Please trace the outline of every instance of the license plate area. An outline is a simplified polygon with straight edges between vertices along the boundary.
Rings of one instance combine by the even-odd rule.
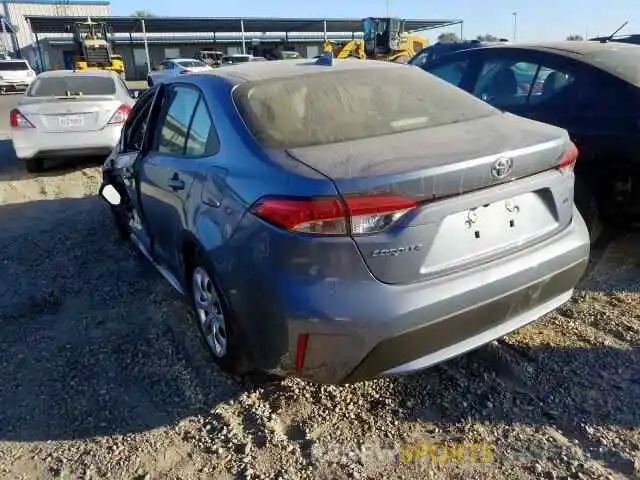
[[[450,214],[442,220],[428,254],[420,270],[422,275],[466,264],[479,262],[487,257],[500,255],[540,237],[547,235],[559,225],[553,208],[549,192],[541,191],[528,193]]]
[[[57,119],[61,128],[68,129],[82,127],[84,123],[84,119],[82,115],[64,115],[66,116],[61,116]]]

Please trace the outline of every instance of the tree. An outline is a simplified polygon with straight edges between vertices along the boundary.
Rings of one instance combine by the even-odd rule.
[[[478,40],[482,42],[497,42],[501,40],[497,37],[493,35],[489,34],[484,34],[486,35],[481,35],[477,36],[477,40]]]
[[[460,41],[459,37],[453,32],[447,32],[440,34],[438,37],[438,42],[443,43],[454,43]]]
[[[566,40],[571,41],[582,41],[585,39],[580,35],[574,34],[570,34],[566,39]]]
[[[137,17],[155,17],[155,16],[151,11],[147,10],[137,10],[133,12],[132,16]]]

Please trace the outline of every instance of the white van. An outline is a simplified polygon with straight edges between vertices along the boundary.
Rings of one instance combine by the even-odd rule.
[[[30,85],[36,77],[36,74],[27,61],[22,59],[5,59],[0,61],[0,94],[4,94],[8,92],[14,92],[25,91]]]

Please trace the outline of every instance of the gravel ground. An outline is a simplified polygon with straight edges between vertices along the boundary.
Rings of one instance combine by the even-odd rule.
[[[315,386],[292,378],[258,384],[227,377],[213,366],[181,299],[142,257],[117,239],[109,214],[96,196],[99,171],[95,161],[73,167],[60,165],[39,176],[28,175],[14,160],[9,142],[0,143],[0,479],[62,478],[161,479],[230,478],[489,478],[493,479],[640,478],[640,262],[638,233],[621,236],[599,253],[588,276],[571,302],[532,326],[487,347],[420,374],[343,387]]]

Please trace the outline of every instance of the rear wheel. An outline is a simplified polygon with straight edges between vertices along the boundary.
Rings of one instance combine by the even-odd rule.
[[[24,159],[26,170],[31,173],[37,173],[41,172],[44,168],[44,163],[42,159],[38,158],[33,158],[29,159]]]
[[[595,244],[601,236],[603,231],[603,225],[596,199],[583,182],[576,178],[574,192],[575,204],[586,223],[590,235],[591,245]]]
[[[243,347],[243,343],[240,337],[240,330],[229,305],[214,278],[213,270],[202,254],[196,253],[190,263],[190,289],[192,306],[195,312],[204,341],[217,364],[228,373],[234,375],[244,375],[252,370],[248,357]]]

